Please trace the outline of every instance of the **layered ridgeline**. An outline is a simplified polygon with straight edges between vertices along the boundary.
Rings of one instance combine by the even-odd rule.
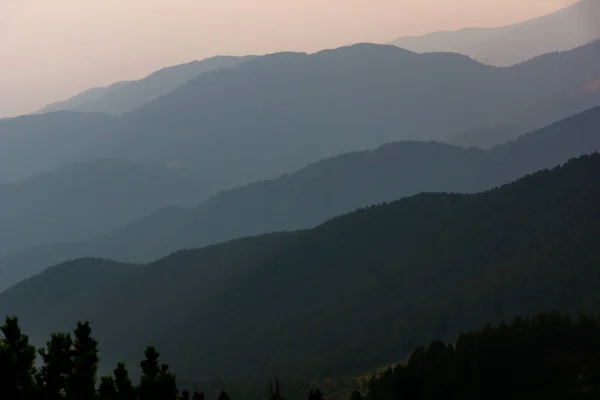
[[[146,266],[126,265],[95,259],[82,259],[56,266],[0,294],[0,315],[18,315],[35,343],[45,341],[47,332],[68,330],[77,319],[90,320],[102,345],[101,354],[105,368],[123,359],[134,365],[139,349],[149,342],[155,344],[183,380],[219,377],[242,378],[276,373],[282,376],[326,376],[355,373],[388,364],[429,338],[451,338],[460,330],[481,326],[487,322],[550,309],[572,312],[595,312],[600,304],[599,292],[600,234],[600,154],[581,157],[555,169],[542,171],[491,191],[474,194],[422,194],[337,217],[313,229],[242,239],[202,249],[178,252]]]
[[[64,166],[20,182],[0,185],[0,255],[29,248],[34,244],[41,245],[87,240],[112,231],[146,216],[157,209],[169,205],[192,206],[203,200],[203,189],[196,181],[180,175],[177,171],[138,164],[127,160],[111,159],[97,159]]]
[[[567,52],[547,55],[510,68],[493,68],[457,54],[417,54],[391,46],[363,44],[310,54],[282,53],[253,58],[236,67],[207,72],[141,108],[120,116],[103,116],[66,112],[23,117],[0,122],[0,169],[3,180],[18,179],[47,169],[57,164],[99,157],[118,157],[144,163],[174,166],[195,175],[208,191],[213,192],[280,175],[333,155],[370,148],[394,141],[408,139],[422,140],[445,139],[464,131],[493,126],[513,126],[513,118],[519,118],[517,125],[532,129],[567,116],[563,107],[534,114],[536,121],[522,120],[523,111],[573,90],[579,90],[599,78],[600,42]],[[574,113],[599,103],[592,102],[569,109],[567,113]]]
[[[549,97],[538,102],[533,105],[522,110],[502,125],[480,128],[459,133],[448,138],[444,142],[464,147],[475,147],[488,149],[515,139],[528,130],[533,129],[551,121],[558,117],[569,116],[577,113],[593,105],[600,104],[600,79],[595,79],[582,87],[569,90],[562,94]]]
[[[571,6],[550,14],[517,24],[508,26],[491,28],[468,28],[455,31],[448,31],[436,32],[421,36],[405,37],[394,40],[391,44],[416,52],[425,52],[440,51],[453,52],[467,55],[485,64],[501,66],[507,66],[519,63],[540,55],[551,52],[569,50],[587,43],[600,37],[600,28],[597,23],[600,18],[600,4],[595,0],[583,0]]]
[[[182,85],[197,77],[202,73],[219,69],[234,67],[254,57],[252,56],[241,57],[225,56],[219,56],[188,63],[162,69],[153,73],[142,79],[135,81],[119,82],[104,88],[93,88],[86,91],[64,101],[50,104],[37,112],[38,114],[59,111],[98,112],[100,113],[121,114],[133,110],[151,102],[159,97],[167,94]]]
[[[368,205],[394,200],[423,191],[474,192],[512,181],[528,173],[558,165],[573,157],[600,150],[600,107],[580,114],[524,136],[518,140],[487,151],[476,149],[464,149],[434,142],[397,142],[374,150],[348,154],[324,160],[291,174],[220,193],[194,209],[165,208],[122,229],[85,242],[46,246],[28,249],[0,259],[0,290],[36,273],[53,264],[80,257],[91,256],[131,262],[148,262],[179,249],[203,246],[235,238],[276,231],[309,228],[330,218]]]

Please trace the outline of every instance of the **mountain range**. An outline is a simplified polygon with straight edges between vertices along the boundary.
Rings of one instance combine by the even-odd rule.
[[[523,112],[554,98],[564,98],[565,94],[587,87],[599,78],[600,41],[568,52],[546,55],[510,68],[487,67],[461,55],[436,53],[420,55],[392,46],[363,44],[311,54],[281,53],[253,58],[235,67],[206,72],[171,92],[134,111],[116,116],[67,112],[28,116],[0,122],[0,170],[4,181],[21,179],[54,167],[57,162],[65,163],[100,158],[122,158],[145,164],[175,166],[183,173],[193,174],[208,194],[262,179],[275,177],[333,155],[370,148],[398,140],[443,140],[461,132],[493,126],[512,126],[515,118],[528,131],[567,116],[560,110],[542,108],[532,124],[523,122]],[[596,105],[596,97],[583,104],[579,103],[568,111],[574,113]]]
[[[94,395],[95,341],[86,339],[88,320],[100,347],[99,374],[111,373],[119,361],[144,384],[156,398],[160,384],[177,399],[174,371],[179,388],[225,399],[262,399],[268,377],[281,377],[287,399],[300,399],[314,387],[333,387],[341,398],[376,400],[404,396],[441,398],[470,393],[476,398],[503,380],[479,367],[501,364],[506,371],[518,356],[528,353],[517,374],[530,394],[590,394],[590,382],[600,391],[599,366],[594,360],[598,318],[573,320],[558,313],[596,313],[600,304],[600,184],[600,53],[600,0],[584,0],[552,14],[507,27],[470,29],[399,39],[389,46],[364,43],[309,54],[289,52],[243,57],[220,56],[162,69],[144,78],[91,89],[26,116],[0,120],[0,315],[8,321],[0,331],[0,369],[16,372],[0,384],[0,397],[11,398],[25,386],[38,397]],[[129,385],[117,371],[114,379],[102,377],[98,394],[107,399]],[[35,351],[18,332],[20,325],[38,348],[46,343],[51,332],[69,331],[78,324],[73,340],[53,334],[48,353]],[[543,385],[551,367],[565,385]],[[515,318],[509,336],[504,320],[554,310],[525,321]],[[30,355],[39,354],[45,366],[35,375]],[[562,350],[544,354],[549,334]],[[278,378],[271,400],[281,400]],[[320,392],[310,391],[310,400],[324,400]],[[534,368],[538,372],[530,383],[526,373]],[[398,381],[412,389],[400,394]],[[435,337],[431,346],[412,349]],[[367,370],[382,377],[369,380]],[[583,338],[575,349],[568,342]]]
[[[102,234],[110,232],[139,219],[159,208],[169,205],[192,206],[204,200],[202,188],[193,180],[186,179],[167,169],[158,169],[125,160],[111,159],[96,159],[61,167],[25,180],[0,186],[0,256],[35,245],[41,245],[92,239]]]
[[[456,31],[443,31],[431,33],[421,36],[403,37],[389,43],[419,53],[440,51],[464,54],[485,64],[497,66],[508,66],[520,63],[547,53],[570,50],[600,38],[600,28],[597,22],[600,18],[600,3],[596,0],[582,0],[575,4],[550,14],[520,23],[514,25],[490,28],[467,28]]]
[[[423,192],[475,192],[492,188],[544,168],[549,168],[581,155],[600,150],[600,108],[595,108],[523,136],[517,140],[486,151],[474,148],[465,149],[435,142],[396,142],[373,150],[351,153],[323,160],[291,174],[222,192],[193,208],[166,207],[122,228],[87,241],[79,240],[75,243],[62,243],[30,248],[0,258],[0,291],[54,264],[76,258],[88,256],[106,258],[127,262],[148,262],[179,249],[200,247],[246,236],[278,231],[310,228],[332,217],[363,207]],[[126,198],[136,191],[132,187],[122,191],[118,204],[127,205],[139,215],[142,210],[136,207],[143,195],[138,193],[136,198]],[[103,218],[94,226],[95,230],[119,216],[123,221],[133,218],[133,214],[99,215],[87,214],[88,219]],[[30,215],[32,223],[26,226],[33,232],[40,215],[32,213],[23,196],[21,213]],[[172,196],[182,191],[168,190],[162,184],[154,186],[156,191],[164,191],[163,196]],[[49,213],[58,220],[70,221],[65,210]],[[80,199],[79,204],[100,207],[93,197],[87,202]],[[99,182],[94,186],[104,192],[111,192]],[[157,202],[165,199],[155,194],[149,201]],[[4,233],[7,237],[13,233],[10,228]]]
[[[596,154],[570,161],[562,166],[529,175],[511,184],[476,194],[425,193],[382,205],[372,206],[335,218],[310,230],[251,237],[196,250],[182,251],[143,266],[86,258],[62,264],[20,283],[0,294],[0,315],[19,315],[22,328],[30,334],[34,343],[44,343],[47,332],[66,331],[79,319],[90,320],[100,344],[103,371],[123,358],[131,369],[144,345],[151,342],[161,349],[162,359],[177,370],[181,379],[265,377],[276,372],[282,376],[323,376],[354,374],[401,359],[412,348],[431,337],[450,338],[462,330],[537,310],[556,309],[568,312],[594,312],[600,303],[598,294],[600,249],[596,244],[600,238],[600,155]]]
[[[460,133],[444,140],[448,143],[465,147],[475,147],[488,149],[515,139],[527,132],[548,124],[558,118],[562,119],[575,114],[589,107],[600,103],[600,80],[594,80],[584,87],[568,91],[561,95],[549,97],[527,108],[514,117],[511,121],[507,121],[508,125],[490,126]]]
[[[239,57],[227,56],[218,56],[165,68],[155,72],[140,80],[119,82],[104,88],[92,88],[64,101],[50,104],[37,112],[42,113],[62,111],[94,112],[116,114],[122,114],[140,107],[154,100],[159,97],[167,94],[205,72],[225,68],[234,67],[254,57],[252,56]]]

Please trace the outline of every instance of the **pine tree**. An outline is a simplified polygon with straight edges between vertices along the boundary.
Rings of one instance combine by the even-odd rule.
[[[194,392],[193,397],[192,395],[192,400],[205,400],[205,397],[203,393],[202,392],[198,393],[199,392]]]
[[[98,344],[96,340],[91,337],[91,329],[88,322],[78,322],[74,334],[73,349],[71,353],[73,361],[73,371],[68,382],[67,399],[71,400],[91,400],[95,398],[95,387],[97,380],[98,356]]]
[[[356,391],[353,391],[350,397],[350,400],[363,400],[363,396],[362,395],[359,391],[355,390]]]
[[[43,364],[36,377],[39,394],[43,400],[49,400],[62,399],[67,390],[67,381],[73,369],[73,365],[71,355],[72,340],[70,334],[66,333],[53,333],[50,339],[47,343],[45,349],[40,349],[39,353],[42,359]]]
[[[34,393],[35,385],[34,378],[36,371],[34,366],[36,355],[35,347],[29,344],[29,340],[28,336],[23,334],[19,326],[17,317],[7,317],[4,324],[0,328],[2,335],[0,339],[0,399],[25,400],[32,398]]]
[[[219,394],[218,400],[231,400],[231,399],[228,394],[224,391],[221,391],[220,396]]]
[[[142,370],[142,376],[140,380],[139,391],[139,400],[175,400],[177,397],[177,391],[175,375],[169,372],[169,367],[165,364],[159,364],[159,354],[153,346],[147,346],[145,353],[146,359],[140,363]]]
[[[117,367],[113,372],[115,379],[115,384],[117,392],[117,399],[122,400],[131,400],[135,399],[135,392],[134,387],[130,378],[127,370],[125,364],[120,362],[121,363],[117,363]]]
[[[156,379],[156,385],[157,391],[160,395],[160,400],[176,400],[178,396],[178,392],[176,382],[176,378],[173,373],[169,372],[169,368],[167,364],[161,364],[161,370]]]
[[[114,378],[111,376],[102,376],[100,382],[98,392],[100,400],[113,400],[117,399],[117,392]]]
[[[145,351],[145,359],[139,363],[142,370],[142,375],[140,379],[138,392],[139,396],[139,400],[158,400],[156,390],[156,379],[160,371],[159,360],[159,355],[154,346],[148,346]]]
[[[323,400],[324,398],[323,394],[319,389],[313,390],[311,389],[308,396],[308,400]]]

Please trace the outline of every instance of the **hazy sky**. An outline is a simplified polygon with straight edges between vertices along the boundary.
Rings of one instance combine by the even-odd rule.
[[[551,12],[576,2],[576,0],[0,0],[0,118],[33,111],[51,102],[64,99],[93,86],[104,86],[119,80],[138,79],[157,69],[167,66],[216,55],[260,54],[285,50],[312,52],[324,48],[330,48],[357,42],[386,42],[400,36],[420,34],[443,29],[456,29],[468,26],[497,26],[516,22]]]

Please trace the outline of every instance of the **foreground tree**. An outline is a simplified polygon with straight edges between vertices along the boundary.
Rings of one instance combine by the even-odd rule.
[[[309,394],[308,395],[308,400],[323,400],[324,398],[323,393],[318,389],[314,390],[310,390]]]
[[[363,400],[363,396],[362,395],[359,391],[355,390],[356,391],[353,391],[350,397],[350,400]]]
[[[1,335],[0,340],[0,399],[28,400],[33,397],[35,389],[35,380],[34,382],[36,352],[35,347],[29,344],[29,338],[21,332],[18,322],[18,318],[14,317],[7,317],[4,324],[0,328]]]
[[[117,400],[117,391],[114,378],[111,376],[103,376],[100,381],[100,385],[98,391],[98,393],[100,400]]]
[[[142,374],[138,391],[139,400],[176,400],[178,392],[177,389],[175,375],[169,372],[169,367],[165,364],[159,364],[159,354],[153,346],[147,346],[145,353],[146,359],[140,362]]]
[[[231,400],[230,396],[224,391],[221,391],[220,396],[219,394],[218,400]]]
[[[72,341],[70,334],[66,333],[53,333],[45,348],[39,350],[39,355],[41,356],[43,364],[36,377],[39,394],[42,400],[56,400],[63,399],[67,389],[67,381],[73,369],[73,362],[71,357]]]
[[[91,335],[91,328],[88,322],[78,322],[74,334],[72,355],[73,363],[73,370],[68,380],[67,397],[68,400],[91,400],[95,398],[96,390],[98,362],[98,343]]]
[[[481,399],[497,400],[504,399],[600,399],[600,319],[583,316],[575,322],[568,316],[553,312],[528,318],[516,318],[511,325],[501,323],[496,326],[489,325],[480,331],[461,334],[455,345],[437,341],[432,341],[428,348],[420,347],[414,351],[405,365],[398,365],[394,370],[390,369],[370,383],[367,400],[410,399],[444,400]]]
[[[203,393],[194,392],[193,397],[192,395],[192,400],[205,400],[205,397]]]
[[[114,377],[115,385],[117,393],[115,398],[118,400],[128,400],[135,399],[136,396],[134,387],[130,378],[129,379],[129,374],[124,363],[121,362],[117,364],[117,368],[113,371]]]

